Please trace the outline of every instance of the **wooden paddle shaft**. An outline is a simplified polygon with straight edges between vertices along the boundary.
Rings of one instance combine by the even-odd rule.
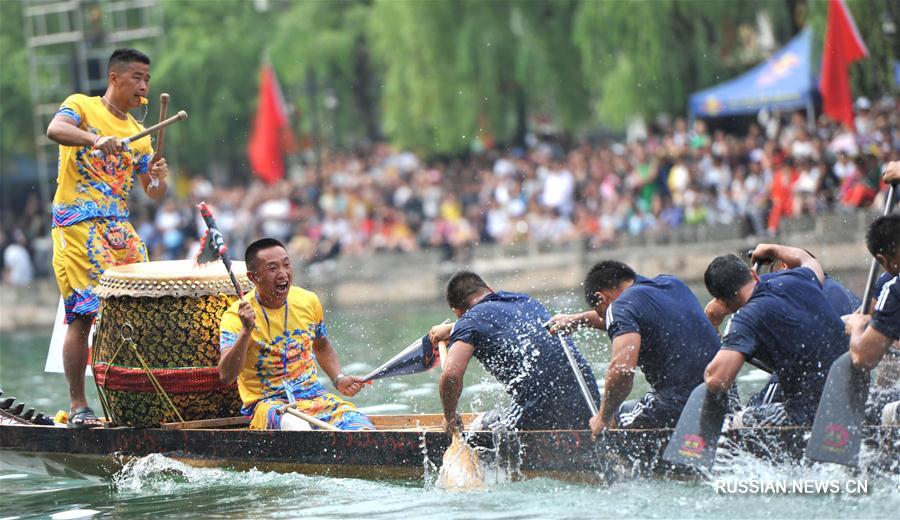
[[[880,265],[877,259],[873,257],[872,260],[863,298],[863,314],[869,314],[871,311],[874,286],[879,270]],[[885,216],[891,213],[893,209],[895,200],[895,192],[896,184],[891,184],[889,188],[883,214]]]
[[[574,355],[563,334],[558,332],[557,335],[582,393],[586,403],[593,416],[598,415],[598,409],[581,370]]]
[[[440,364],[442,371],[446,364],[446,360],[448,351],[447,346],[447,341],[438,341],[438,348]]]
[[[341,431],[340,429],[332,425],[300,411],[295,408],[289,406],[284,408],[284,412],[304,420],[313,425],[325,430],[336,431]]]

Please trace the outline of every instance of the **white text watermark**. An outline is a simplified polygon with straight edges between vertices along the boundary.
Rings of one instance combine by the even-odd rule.
[[[751,479],[740,479],[736,480],[713,480],[713,486],[717,494],[838,494],[863,495],[869,492],[868,480],[862,479],[849,479],[845,480],[829,479],[779,479],[773,480]]]

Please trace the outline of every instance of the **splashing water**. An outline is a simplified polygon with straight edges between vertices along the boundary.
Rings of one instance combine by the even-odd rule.
[[[160,454],[152,454],[144,457],[132,459],[112,478],[115,489],[120,493],[160,494],[181,493],[188,491],[197,491],[212,487],[219,488],[223,486],[241,488],[266,485],[278,481],[283,485],[284,475],[272,472],[261,472],[255,469],[244,472],[234,472],[222,469],[194,467]],[[298,484],[307,482],[316,478],[299,474],[290,474],[292,480],[296,479]]]
[[[437,487],[446,491],[455,492],[483,490],[487,488],[484,478],[484,468],[476,451],[468,445],[460,433],[454,432],[450,446],[444,454],[443,460],[437,481]]]

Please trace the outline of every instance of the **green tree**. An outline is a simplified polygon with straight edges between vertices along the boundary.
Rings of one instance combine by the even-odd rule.
[[[259,13],[251,2],[236,0],[222,0],[215,2],[179,1],[164,1],[166,36],[159,56],[154,59],[153,71],[153,93],[169,92],[171,96],[170,113],[183,108],[189,112],[189,119],[167,130],[165,154],[179,166],[198,173],[206,173],[211,166],[247,172],[246,147],[257,97],[258,72],[265,42],[276,17],[274,12]]]
[[[605,124],[621,128],[631,117],[638,115],[650,116],[660,112],[683,113],[690,93],[734,76],[742,71],[727,63],[725,58],[734,48],[733,28],[742,23],[754,23],[757,11],[766,10],[774,22],[777,34],[788,37],[790,14],[786,2],[713,1],[705,0],[688,2],[673,0],[627,2],[604,0],[581,2],[576,16],[574,38],[580,52],[598,119]]]
[[[371,36],[374,53],[384,74],[382,99],[383,125],[387,134],[398,146],[439,153],[458,152],[472,148],[474,138],[490,136],[501,142],[520,137],[529,114],[546,113],[554,117],[564,130],[573,130],[584,117],[587,100],[579,61],[573,58],[576,50],[569,39],[575,3],[546,1],[522,3],[506,1],[472,2],[455,0],[442,2],[380,1],[375,3],[371,18]]]
[[[338,145],[366,138],[372,140],[378,139],[380,135],[377,110],[378,96],[378,76],[369,57],[367,19],[371,11],[371,2],[362,0],[340,0],[329,2],[308,1],[292,2],[286,10],[279,14],[277,27],[268,46],[272,60],[289,100],[299,108],[299,125],[307,135],[313,132],[312,122],[314,117],[320,117],[332,143]]]
[[[28,67],[22,25],[22,3],[17,1],[0,2],[0,71],[0,119],[3,123],[0,127],[0,167],[6,169],[12,156],[16,154],[35,155],[35,142],[33,138],[33,124],[31,114],[31,105]]]

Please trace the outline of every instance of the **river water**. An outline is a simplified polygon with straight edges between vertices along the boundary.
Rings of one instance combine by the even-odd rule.
[[[763,462],[748,454],[718,462],[711,476],[700,480],[622,479],[606,487],[548,479],[516,480],[500,478],[486,491],[453,494],[435,487],[436,472],[423,461],[423,477],[409,480],[367,480],[308,475],[191,467],[159,455],[135,459],[111,479],[92,479],[34,474],[0,462],[0,518],[38,517],[67,518],[147,516],[157,518],[213,517],[244,518],[268,517],[463,518],[577,518],[592,517],[791,518],[895,518],[900,506],[900,476],[857,473],[832,465],[804,466]],[[426,332],[428,326],[451,316],[446,307],[436,304],[409,308],[375,308],[326,314],[330,334],[347,373],[365,373]],[[42,373],[50,331],[25,331],[0,335],[0,387],[6,396],[15,396],[46,414],[66,407],[66,385],[63,375]],[[352,400],[369,413],[440,412],[436,371],[380,381]],[[501,388],[474,362],[470,365],[460,409],[484,411],[506,400]],[[837,482],[842,493],[776,494],[726,493],[722,491],[755,483],[798,481]],[[580,332],[575,338],[601,380],[609,357],[606,338],[594,332]],[[766,374],[746,368],[739,380],[743,396],[763,386]],[[581,307],[573,295],[541,298],[551,309],[575,309]],[[867,493],[857,493],[849,487],[858,480],[868,485]],[[634,397],[646,390],[646,383],[638,376]],[[91,403],[98,403],[92,380],[88,379]]]

